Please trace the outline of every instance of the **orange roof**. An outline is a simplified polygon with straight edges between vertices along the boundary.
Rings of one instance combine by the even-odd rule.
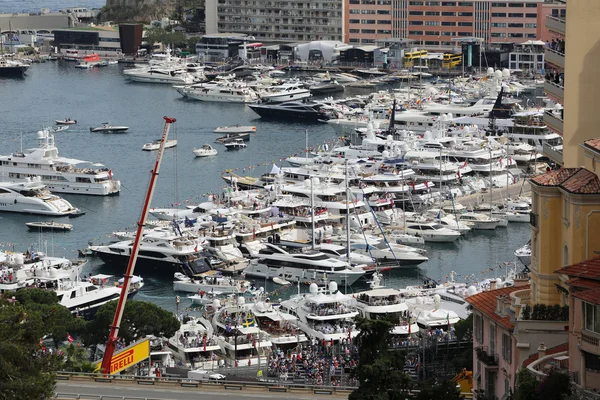
[[[531,183],[541,186],[557,186],[568,192],[578,194],[600,194],[600,179],[592,172],[584,168],[560,168],[562,169],[552,171],[530,178]]]
[[[593,289],[600,288],[600,281],[578,278],[572,278],[567,281],[568,285],[573,287],[587,289]]]
[[[596,256],[587,260],[582,261],[576,264],[570,265],[557,270],[554,272],[567,275],[571,277],[576,277],[588,279],[593,280],[600,280],[600,256]]]
[[[579,292],[572,294],[574,298],[575,297],[592,304],[600,305],[600,289],[591,289],[585,291]]]
[[[546,350],[546,355],[550,355],[568,351],[568,342],[567,342],[554,347],[550,348]],[[529,365],[535,361],[539,358],[539,353],[535,352],[537,353],[533,354],[523,362],[523,368],[527,367]]]
[[[486,291],[467,297],[466,301],[470,303],[473,307],[492,319],[505,328],[510,330],[514,328],[514,323],[511,321],[510,316],[501,316],[496,313],[496,298],[501,295],[510,295],[512,292],[520,290],[528,289],[530,285],[524,285],[526,286],[501,288],[494,290]]]
[[[584,142],[584,146],[592,149],[598,151],[600,151],[600,138],[593,138],[595,139],[591,139]]]

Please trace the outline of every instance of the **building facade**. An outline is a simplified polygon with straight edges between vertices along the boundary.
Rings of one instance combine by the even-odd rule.
[[[483,0],[463,1],[423,0],[344,0],[346,4],[345,38],[348,43],[366,43],[370,44],[389,36],[393,37],[414,39],[429,49],[454,50],[456,45],[451,39],[474,37],[482,39],[487,48],[497,43],[519,43],[537,39],[546,40],[550,35],[545,26],[546,15],[560,9],[564,9],[564,4],[547,3],[542,0],[507,0],[501,1]]]
[[[337,41],[343,41],[344,0],[307,0],[303,1],[267,0],[207,0],[205,4],[207,20],[206,27],[206,33],[210,35],[226,32],[241,33],[254,37],[258,41],[273,43],[307,42],[320,40]]]
[[[102,56],[117,56],[121,54],[121,48],[120,37],[118,27],[108,27],[104,28],[96,27],[62,30],[54,30],[54,46],[58,48],[59,52],[63,53],[67,50],[77,50],[79,58],[91,53],[96,53]]]

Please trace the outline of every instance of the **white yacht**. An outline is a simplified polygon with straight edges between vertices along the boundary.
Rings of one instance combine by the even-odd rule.
[[[289,252],[280,246],[266,242],[258,252],[251,255],[255,257],[244,271],[246,275],[269,279],[276,277],[280,277],[292,282],[302,282],[315,281],[325,276],[329,280],[337,282],[343,285],[351,285],[364,274],[364,270],[360,268],[354,268],[345,262],[318,251],[312,251],[307,248],[302,248],[297,252]]]
[[[356,294],[356,306],[361,316],[368,319],[375,319],[392,318],[397,323],[391,332],[392,334],[405,336],[418,333],[419,329],[415,318],[411,318],[411,314],[403,296],[400,291],[393,289],[379,286],[379,277],[375,273],[372,289],[360,292]]]
[[[173,67],[151,66],[152,67],[140,68],[136,68],[124,70],[123,73],[129,80],[136,82],[166,84],[191,84],[195,82],[197,78],[193,75],[187,72],[185,68],[177,67]]]
[[[293,82],[291,83],[285,83],[281,85],[272,86],[259,91],[258,95],[262,102],[269,103],[278,103],[299,100],[307,98],[311,96],[310,90],[303,87],[297,82]]]
[[[209,268],[203,257],[199,256],[198,251],[199,246],[196,240],[171,233],[158,233],[145,235],[141,241],[136,268],[143,272],[152,272],[172,275],[175,272],[183,272],[190,275],[206,272]],[[126,265],[130,258],[134,240],[126,240],[113,243],[108,245],[90,246],[90,250],[105,263]]]
[[[508,201],[506,205],[507,213],[509,214],[508,218],[509,222],[521,222],[526,223],[530,222],[531,207],[528,203],[521,201]]]
[[[309,337],[321,340],[339,342],[344,339],[351,339],[356,337],[359,333],[353,320],[359,313],[354,305],[352,297],[345,295],[338,291],[336,282],[329,282],[327,290],[320,291],[316,283],[310,284],[310,293],[295,296],[288,300],[281,302],[280,309],[290,314],[298,317],[298,325]]]
[[[440,224],[444,227],[458,232],[463,235],[471,231],[471,227],[466,224],[458,219],[454,212],[448,214],[441,209],[437,208],[433,208],[426,211],[424,216],[426,220],[431,221],[435,221]],[[417,217],[413,217],[411,218],[407,218],[407,220],[412,221],[416,221],[421,220]]]
[[[420,264],[428,261],[428,257],[424,255],[424,250],[409,246],[393,243],[386,243],[382,240],[375,243],[371,242],[364,243],[356,242],[351,244],[350,248],[356,253],[371,257],[381,264],[385,264],[386,267],[393,268],[415,267]]]
[[[28,149],[22,152],[17,152],[7,156],[0,156],[0,181],[25,182],[31,175],[39,175],[46,186],[51,192],[92,195],[110,195],[120,193],[120,181],[113,179],[112,171],[100,164],[75,159],[60,157],[52,134],[48,128],[37,132],[38,147]]]
[[[217,339],[214,335],[210,322],[203,318],[190,317],[186,317],[182,322],[179,329],[174,336],[168,339],[167,345],[173,356],[177,360],[182,363],[184,367],[193,368],[199,368],[207,370],[218,369],[223,362],[223,357],[221,351],[221,347],[218,343]]]
[[[237,281],[229,277],[225,277],[216,271],[209,271],[189,277],[179,272],[174,273],[174,277],[173,290],[182,292],[197,293],[206,292],[204,293],[219,292],[224,294],[243,293],[249,287],[249,283],[245,281]]]
[[[442,210],[452,215],[455,214],[459,221],[467,225],[473,229],[478,230],[492,230],[497,228],[500,223],[500,220],[496,218],[491,218],[488,216],[483,214],[472,212],[467,211],[465,207],[458,204],[453,205],[455,206],[444,206]]]
[[[226,83],[228,84],[207,85],[203,87],[192,87],[189,89],[185,90],[186,97],[201,101],[217,102],[236,103],[254,103],[258,101],[258,95],[254,90],[242,84],[236,83]]]
[[[518,249],[514,252],[515,256],[519,259],[524,266],[528,267],[531,263],[531,252],[530,241]]]
[[[435,222],[407,222],[406,224],[405,231],[410,234],[422,237],[427,242],[453,242],[458,239],[461,235],[460,233],[454,230],[447,228],[440,224]]]
[[[159,140],[154,140],[153,142],[147,143],[142,146],[142,150],[147,151],[154,151],[159,150],[161,143],[161,139],[157,139]],[[167,139],[164,144],[164,148],[171,148],[177,146],[178,141],[176,140],[178,139]]]
[[[264,331],[270,335],[271,341],[275,348],[284,351],[296,348],[298,345],[306,343],[308,339],[305,333],[299,329],[298,317],[285,312],[279,307],[274,306],[265,296],[259,296],[253,306],[252,311],[260,329]]]
[[[0,211],[53,216],[65,216],[78,214],[80,211],[74,207],[66,200],[49,192],[41,182],[39,176],[34,178],[28,178],[23,182],[16,183],[6,182],[0,182]]]
[[[204,144],[204,145],[198,148],[194,148],[193,151],[195,157],[204,157],[213,156],[218,154],[217,150],[213,148],[210,144]]]
[[[267,361],[267,352],[272,346],[271,338],[268,333],[260,329],[252,311],[253,305],[245,303],[245,297],[238,297],[236,302],[233,297],[222,307],[217,310],[213,315],[212,324],[218,337],[217,341],[231,366],[237,366],[236,363],[242,366],[261,365],[266,365]],[[220,303],[215,302],[217,306]]]
[[[517,143],[526,144],[533,147],[535,151],[535,155],[534,159],[528,161],[533,161],[541,155],[543,156],[543,145],[544,143],[554,149],[560,151],[563,146],[563,141],[560,135],[549,130],[543,120],[544,111],[527,111],[514,114],[513,117],[514,123],[512,131],[505,136]],[[517,155],[513,156],[518,162]]]
[[[419,296],[405,299],[412,315],[416,316],[416,321],[420,329],[426,331],[439,329],[448,330],[456,323],[461,320],[456,311],[446,308],[441,308],[441,297],[438,293],[431,296]]]

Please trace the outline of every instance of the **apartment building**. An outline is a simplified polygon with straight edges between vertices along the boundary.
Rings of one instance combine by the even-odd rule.
[[[564,4],[555,4],[537,0],[506,0],[502,1],[482,0],[458,1],[426,0],[345,0],[347,10],[344,36],[349,44],[374,43],[390,35],[394,37],[414,39],[431,49],[453,49],[456,44],[452,39],[474,37],[482,39],[487,46],[497,43],[520,43],[535,39],[547,40],[550,36],[545,27],[545,17],[557,10],[564,9]]]
[[[224,32],[243,33],[252,36],[258,41],[273,43],[306,42],[319,40],[334,41],[343,41],[344,0],[305,0],[297,1],[275,0],[207,0],[205,5],[207,18],[206,33],[210,35]]]

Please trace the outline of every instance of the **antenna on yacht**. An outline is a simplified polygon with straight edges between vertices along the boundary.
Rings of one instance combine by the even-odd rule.
[[[123,315],[132,278],[140,248],[140,242],[143,236],[143,232],[154,191],[156,181],[158,177],[166,140],[167,140],[170,126],[177,119],[164,116],[165,125],[160,145],[154,167],[151,173],[149,185],[138,225],[136,234],[132,248],[119,299],[112,324],[111,323],[110,332],[101,366],[102,373],[107,375],[111,374],[112,366],[112,359],[118,338],[121,320]]]

